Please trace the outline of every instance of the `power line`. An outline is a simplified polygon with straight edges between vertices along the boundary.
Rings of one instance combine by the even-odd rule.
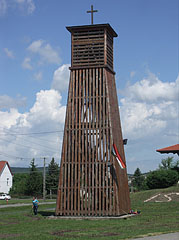
[[[1,141],[7,142],[12,144],[22,146],[20,147],[25,147],[29,149],[30,147],[30,149],[41,150],[41,149],[28,146],[18,143],[13,143],[15,142],[10,141],[0,138]],[[50,148],[46,146],[43,146],[48,149],[50,149],[47,151],[54,152],[55,151],[56,152],[55,148],[53,151],[51,148]]]
[[[12,158],[18,159],[22,161],[28,159],[26,160],[31,159],[32,161],[33,158],[36,159],[41,159],[41,157],[22,157],[12,155],[8,154],[5,153],[0,151],[0,155],[3,155],[7,157]],[[53,158],[53,156],[52,156],[48,158]],[[61,159],[57,158],[55,159],[59,160]]]
[[[39,135],[48,134],[59,133],[63,133],[64,131],[65,130],[60,130],[58,131],[49,131],[39,132],[25,133],[0,133],[0,135],[16,135],[14,136],[19,135]]]
[[[52,148],[48,146],[38,143],[33,141],[33,142],[28,140],[22,137],[25,136],[25,134],[11,133],[6,133],[3,135],[12,136],[21,137],[25,140],[23,141],[29,142],[29,143],[37,145],[50,150],[50,152],[58,152],[57,149]],[[35,147],[30,147],[19,143],[13,142],[11,142],[12,144],[19,145],[23,147],[34,149],[42,151],[42,149]],[[57,141],[42,139],[39,140],[41,141],[45,141],[49,143],[49,142],[53,142],[59,145],[60,143],[61,145],[62,141]],[[63,132],[61,131],[50,131],[46,132],[32,133],[29,134],[36,134],[46,133],[59,132]],[[10,142],[10,139],[9,141],[3,138],[1,138],[1,140],[6,142]],[[31,138],[34,138],[34,136],[27,135]],[[2,135],[1,133],[0,135]],[[34,135],[36,136],[38,135]]]
[[[61,133],[65,132],[63,130],[55,131],[38,132],[32,133],[34,132],[30,133],[21,133],[15,132],[11,130],[11,133],[10,131],[7,133],[8,130],[6,128],[5,131],[6,133],[1,134],[0,132],[0,135],[4,135],[19,136],[28,136],[32,138],[34,138],[33,134],[34,136],[35,134],[36,139],[38,134],[41,135],[43,135],[41,136],[39,136],[41,140],[44,141],[45,141],[49,142],[49,140],[43,139],[41,139],[42,136],[44,136],[46,133],[56,133],[61,132]],[[57,141],[50,140],[50,143],[51,142],[55,142]]]
[[[30,136],[28,137],[33,138],[35,137],[30,135],[32,134],[28,135],[29,134],[24,135],[26,134],[19,134],[13,131],[13,133],[7,133],[7,128],[6,131],[5,135],[7,135],[19,137],[20,135],[20,137],[23,136],[21,137],[25,136],[27,136],[25,135]],[[50,142],[48,141],[50,140],[47,140],[43,139],[43,140],[41,139],[43,142],[44,140],[46,141]],[[25,140],[25,141],[30,142],[30,141]],[[54,142],[58,143],[56,141],[53,141]],[[36,134],[38,133],[33,133]],[[52,140],[50,141],[51,142],[52,142]],[[24,137],[23,139],[25,139]],[[0,135],[1,135],[1,134],[0,133]],[[36,138],[37,138],[37,137],[36,136]],[[32,142],[31,141],[31,143],[32,143]],[[40,145],[40,144],[39,143],[39,145]],[[43,145],[42,144],[42,146],[43,146]]]

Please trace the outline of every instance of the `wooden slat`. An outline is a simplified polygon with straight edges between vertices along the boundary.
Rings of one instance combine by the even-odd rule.
[[[83,68],[82,72],[83,70],[83,78],[81,78],[82,84],[81,91],[82,89],[82,105],[81,109],[82,111],[82,130],[83,128],[81,140],[82,148],[82,165],[81,172],[82,170],[81,183],[81,207],[82,211],[84,210],[83,201],[84,201],[84,197],[83,195],[84,191],[84,187],[85,171],[85,145],[84,147],[85,139],[85,131],[84,124],[85,116],[84,118],[85,112],[85,75],[84,71],[85,71]]]
[[[74,149],[74,154],[73,152],[74,157],[74,161],[75,165],[74,174],[75,175],[74,178],[75,182],[74,187],[74,214],[76,215],[78,211],[77,206],[77,196],[78,182],[78,178],[77,165],[78,161],[77,157],[77,153],[76,150],[77,152],[75,141],[76,143],[77,137],[75,133],[74,136],[74,145],[72,146]],[[72,117],[74,120],[75,116],[75,94],[76,96],[75,91],[76,79],[80,78],[77,76],[79,76],[79,72],[80,71],[76,70],[72,72],[74,72],[74,77],[75,81],[74,79],[73,90],[73,96],[74,100],[73,98],[72,100],[74,104],[73,105],[73,112]],[[74,123],[74,129],[76,125],[76,120]],[[71,148],[71,146],[68,147]]]
[[[97,127],[96,130],[96,160],[95,158],[96,164],[96,174],[95,172],[96,176],[95,175],[96,179],[96,185],[97,189],[96,187],[95,202],[95,206],[96,216],[98,213],[98,198],[99,188],[98,190],[99,182],[99,171],[98,173],[99,166],[98,151],[98,133],[99,129]],[[96,111],[95,118],[96,116],[96,122],[99,123],[98,120],[98,72],[96,68],[95,70],[95,74],[96,90],[96,97],[97,95],[95,107]]]
[[[74,128],[75,130],[75,124],[74,117],[71,117],[71,126],[69,126],[72,130],[72,142],[71,146],[72,158],[71,163],[72,161],[71,177],[72,181],[71,184],[71,188],[73,185],[73,188],[71,190],[71,203],[72,209],[71,214],[75,212],[76,211],[75,200],[75,190],[76,192],[75,172],[76,170],[75,165],[76,167],[75,162],[75,133]],[[74,79],[76,78],[76,71],[73,71],[73,85],[72,100],[71,98],[72,104],[72,112],[71,116],[73,116],[75,115],[74,110],[75,102],[75,91],[74,87],[75,83]]]
[[[78,200],[77,202],[78,206],[77,210],[77,214],[80,215],[80,195],[81,179],[81,159],[79,159],[79,155],[77,155],[78,147],[78,145],[76,145],[76,155],[75,157],[77,161],[78,167],[78,172],[77,170],[78,174],[77,178],[78,180],[78,185],[77,189],[78,193],[77,195]],[[79,70],[78,82],[77,80],[76,84],[77,90],[79,86],[79,82],[82,81],[82,70]],[[80,144],[81,140],[82,139],[78,139],[77,134],[76,137],[76,142],[80,141],[79,142]],[[76,113],[78,117],[78,110],[76,106]],[[78,91],[76,91],[76,96],[78,95]]]
[[[92,100],[91,96],[92,94],[91,89],[92,91],[91,86],[92,82],[91,75],[91,71],[87,69],[86,72],[87,70],[88,80],[89,96],[89,107],[88,105],[89,109],[89,137],[88,135],[89,141],[89,161],[88,159],[89,165],[88,163],[89,167],[89,176],[88,183],[89,181],[88,188],[88,216],[90,215],[91,207],[91,192],[92,180],[91,182],[92,176],[92,160],[91,162],[92,154],[91,150],[92,148],[92,143],[91,141],[92,139],[91,120],[92,109],[91,98]]]
[[[106,197],[105,184],[105,172],[106,166],[105,155],[106,151],[105,153],[105,146],[106,148],[105,143],[106,139],[105,138],[105,129],[102,129],[102,134],[103,142],[102,140],[103,152],[103,160],[102,158],[103,162],[102,168],[103,176],[103,183],[102,181],[103,192],[102,190],[103,196],[102,213],[103,217],[104,215],[108,215],[106,213],[106,204],[105,206],[106,199],[107,195]],[[106,98],[102,97],[102,124],[104,127],[105,123],[105,117],[106,119],[105,110],[105,99]],[[105,90],[105,86],[103,76],[103,69],[101,69],[101,78],[102,84],[101,88],[102,92],[101,95],[104,96]]]
[[[102,76],[101,72],[101,68],[99,69],[98,70],[98,92],[100,97],[99,98],[99,106],[98,113],[99,117],[98,122],[99,120],[99,140],[98,144],[99,148],[99,175],[98,173],[99,177],[99,200],[98,198],[99,206],[99,215],[101,215],[101,201],[102,201],[101,197],[102,185],[101,179],[101,175],[102,167],[101,169],[102,164],[101,143],[102,139],[101,132],[101,124],[102,120],[101,117],[102,119],[101,113],[102,109],[101,106],[102,108],[101,95],[102,95],[101,90],[102,85],[100,84],[102,84],[101,80]]]
[[[86,136],[85,143],[85,197],[84,202],[85,202],[84,206],[85,204],[84,211],[86,216],[87,214],[87,195],[88,183],[89,185],[88,180],[89,176],[87,175],[89,175],[88,168],[89,164],[87,164],[88,154],[89,151],[88,146],[88,129],[86,126],[85,133],[86,131],[85,138]],[[85,80],[85,98],[86,106],[85,104],[86,108],[86,122],[88,122],[88,113],[89,115],[88,109],[89,111],[88,104],[88,77],[86,73]]]
[[[95,210],[95,159],[94,161],[95,155],[95,146],[94,148],[95,142],[95,136],[94,132],[95,126],[95,95],[96,97],[95,90],[95,69],[90,69],[92,77],[92,93],[93,97],[92,110],[92,126],[93,124],[92,140],[93,145],[92,152],[92,211],[94,216]]]

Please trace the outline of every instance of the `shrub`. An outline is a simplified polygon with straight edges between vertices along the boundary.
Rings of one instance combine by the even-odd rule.
[[[172,170],[169,169],[169,170],[160,169],[160,170],[153,171],[148,174],[147,176],[146,183],[149,189],[162,188],[166,188],[172,186],[177,183],[178,179],[178,173],[176,171]]]

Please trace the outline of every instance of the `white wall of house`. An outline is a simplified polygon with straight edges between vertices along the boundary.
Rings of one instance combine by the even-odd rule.
[[[13,179],[11,178],[13,178],[11,173],[7,164],[6,164],[0,175],[0,192],[5,193],[9,193],[10,188],[12,187],[12,183]]]

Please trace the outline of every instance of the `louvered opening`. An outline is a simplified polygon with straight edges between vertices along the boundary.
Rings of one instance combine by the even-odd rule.
[[[85,67],[92,66],[100,66],[104,65],[104,29],[98,29],[96,30],[88,30],[77,31],[73,33],[72,41],[73,43],[72,64],[73,67],[77,67],[81,66]]]

